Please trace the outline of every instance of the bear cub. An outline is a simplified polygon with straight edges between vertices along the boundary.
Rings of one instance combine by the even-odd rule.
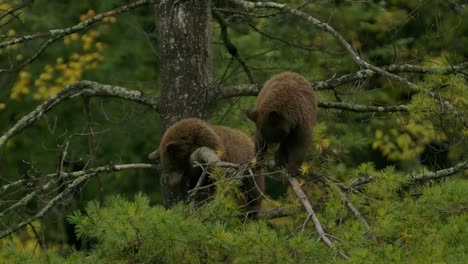
[[[251,160],[255,154],[255,149],[254,144],[248,136],[240,131],[228,127],[212,125],[203,120],[195,118],[188,118],[177,122],[167,129],[160,142],[159,148],[149,154],[149,158],[154,160],[160,159],[163,172],[168,175],[168,183],[172,186],[183,184],[190,189],[193,189],[198,181],[201,174],[201,170],[195,170],[190,163],[190,156],[197,148],[206,147],[221,151],[221,155],[220,160],[227,162],[239,164]],[[246,199],[247,207],[253,210],[257,210],[261,202],[261,197],[264,187],[264,180],[263,176],[245,177],[241,187]]]
[[[299,169],[305,158],[306,153],[310,145],[314,127],[317,117],[317,101],[313,89],[307,80],[297,73],[289,72],[283,72],[274,76],[265,83],[257,97],[255,107],[246,111],[246,116],[256,124],[256,151],[261,159],[267,150],[272,144],[279,144],[279,147],[275,154],[275,160],[277,165],[282,166],[286,166],[288,172],[293,176],[298,175]]]

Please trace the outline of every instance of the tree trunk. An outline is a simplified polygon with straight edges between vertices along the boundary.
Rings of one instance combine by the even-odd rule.
[[[156,24],[158,28],[158,43],[159,49],[161,98],[160,113],[164,129],[183,118],[196,117],[209,121],[216,94],[212,73],[211,40],[212,36],[211,19],[211,0],[167,0],[156,4]],[[163,203],[167,208],[179,201],[186,195],[183,189],[174,189],[169,187],[166,176],[162,175],[161,179]]]

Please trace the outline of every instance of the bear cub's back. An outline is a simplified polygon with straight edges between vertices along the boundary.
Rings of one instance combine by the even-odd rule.
[[[256,105],[256,109],[263,112],[278,111],[284,115],[290,121],[299,123],[304,122],[308,123],[316,121],[317,101],[313,89],[307,80],[297,73],[291,72],[283,72],[274,76],[265,83],[257,98]]]

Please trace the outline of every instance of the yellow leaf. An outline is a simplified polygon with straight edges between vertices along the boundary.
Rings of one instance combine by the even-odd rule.
[[[217,149],[215,151],[218,158],[221,159],[221,158],[223,154],[223,150],[219,148],[215,148]]]
[[[310,168],[309,164],[305,163],[302,163],[299,169],[299,170],[301,174],[301,175],[305,175],[309,173],[310,169]]]
[[[383,131],[379,129],[378,128],[375,132],[375,138],[378,139],[382,138],[383,134]]]

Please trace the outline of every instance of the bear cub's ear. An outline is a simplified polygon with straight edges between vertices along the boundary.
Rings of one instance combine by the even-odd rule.
[[[160,153],[159,148],[149,154],[148,157],[148,158],[152,160],[156,160],[160,159]]]
[[[173,141],[169,143],[166,146],[166,151],[168,154],[173,155],[181,151],[181,147],[178,142]]]
[[[269,111],[268,117],[270,122],[275,123],[281,122],[284,118],[283,115],[276,111],[271,111],[270,113]]]
[[[250,119],[255,122],[257,121],[258,113],[258,111],[253,109],[252,107],[251,109],[247,109],[245,112],[246,116]]]

